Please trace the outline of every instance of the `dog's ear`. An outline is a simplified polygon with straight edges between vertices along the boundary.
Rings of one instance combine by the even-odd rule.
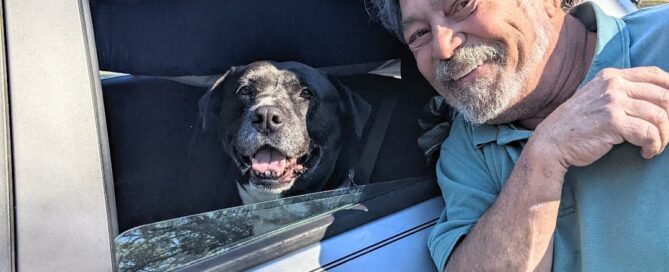
[[[339,107],[346,117],[345,124],[349,125],[344,129],[351,129],[355,134],[357,141],[362,139],[364,129],[371,114],[371,105],[359,95],[351,90],[336,77],[331,75],[327,77],[337,90],[341,98]]]
[[[223,87],[224,83],[229,76],[234,73],[236,68],[232,67],[227,71],[219,78],[218,78],[206,93],[200,98],[199,103],[199,111],[203,130],[207,130],[210,123],[217,119],[220,111],[220,107],[222,102],[222,95]]]

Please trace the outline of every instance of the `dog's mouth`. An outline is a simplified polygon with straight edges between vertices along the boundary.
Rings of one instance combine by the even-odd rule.
[[[250,163],[249,172],[249,182],[255,187],[263,191],[274,192],[278,192],[286,190],[291,187],[296,179],[301,175],[305,173],[308,169],[306,165],[311,161],[311,154],[318,153],[313,150],[300,157],[289,157],[274,147],[266,145],[260,148],[250,157],[244,158],[246,162]]]

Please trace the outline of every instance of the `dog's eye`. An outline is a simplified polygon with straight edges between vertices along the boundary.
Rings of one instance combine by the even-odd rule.
[[[248,96],[253,95],[253,89],[247,86],[241,86],[237,91],[238,94],[241,95]]]
[[[300,98],[301,97],[305,99],[309,99],[313,98],[314,95],[313,94],[309,89],[303,89],[300,94]]]

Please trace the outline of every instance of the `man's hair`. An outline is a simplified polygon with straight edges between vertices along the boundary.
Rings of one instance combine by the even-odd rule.
[[[369,0],[369,6],[367,6],[367,10],[371,17],[376,19],[381,25],[397,37],[400,41],[405,42],[402,34],[401,21],[401,16],[399,4],[399,0]],[[561,6],[563,10],[567,10],[577,4],[584,0],[561,0]]]

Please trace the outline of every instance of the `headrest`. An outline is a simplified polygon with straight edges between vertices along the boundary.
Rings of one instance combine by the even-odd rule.
[[[363,0],[138,0],[90,0],[100,70],[140,75],[173,76],[220,74],[233,65],[242,65],[256,60],[297,61],[316,67],[356,64],[397,58],[405,48],[372,20],[366,12]]]

